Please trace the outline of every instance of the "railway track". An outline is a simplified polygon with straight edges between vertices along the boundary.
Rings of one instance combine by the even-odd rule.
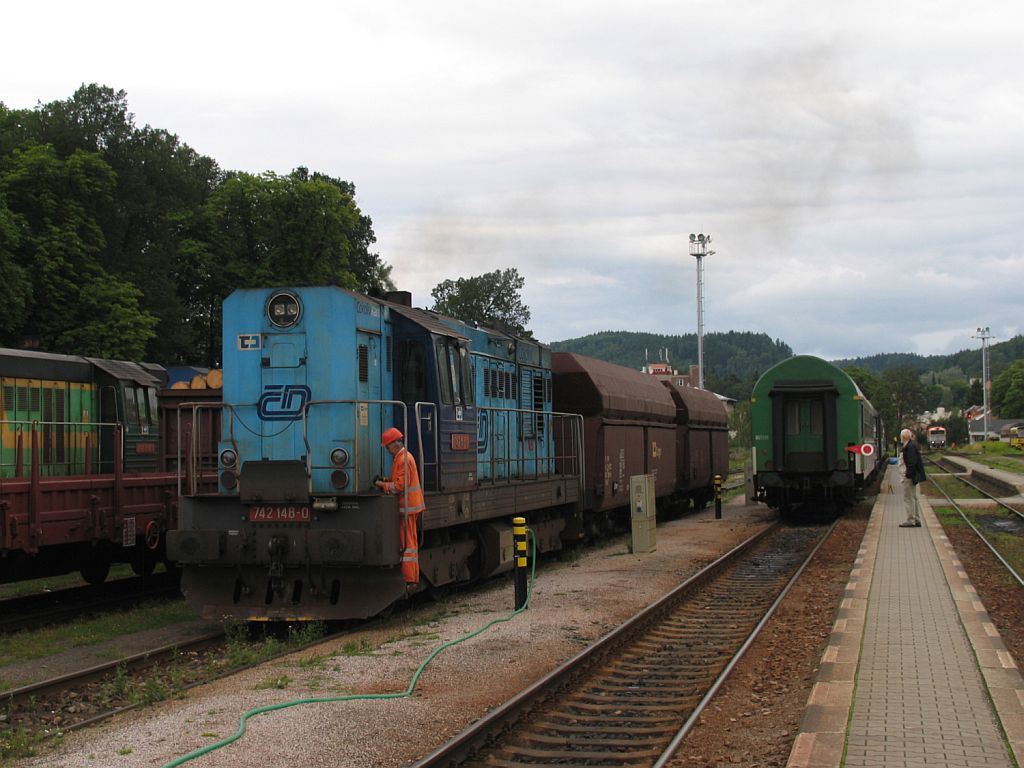
[[[81,728],[146,702],[131,700],[127,693],[130,678],[140,678],[161,665],[168,667],[178,659],[190,656],[195,660],[205,651],[222,647],[226,634],[221,630],[170,644],[4,692],[0,700],[6,710],[10,722],[17,727],[28,728],[32,726],[57,727],[64,731]],[[208,677],[182,686],[181,691],[205,681]]]
[[[36,733],[75,730],[89,726],[115,715],[261,664],[278,656],[293,653],[345,634],[348,628],[300,642],[280,643],[273,654],[258,655],[246,663],[232,663],[227,658],[228,637],[223,629],[195,637],[186,638],[167,645],[15,689],[4,691],[0,696],[0,704],[7,716],[6,722],[10,727]]]
[[[625,624],[415,764],[414,768],[435,768],[439,766],[662,766],[671,757],[716,691],[834,526],[787,527],[777,523],[723,556]]]
[[[1018,570],[1000,552],[989,536],[985,535],[972,519],[972,515],[968,515],[960,505],[937,483],[931,483],[945,498],[949,507],[954,509],[964,521],[1006,569],[1019,585],[1024,586],[1024,578]],[[929,463],[949,473],[959,481],[979,492],[991,503],[1006,510],[1016,520],[1024,520],[1024,513],[1003,502],[984,489],[962,477],[952,472],[938,461],[928,458]]]
[[[100,612],[135,606],[139,603],[157,600],[172,600],[181,598],[179,582],[169,574],[158,574],[153,576],[123,579],[96,586],[82,586],[0,600],[0,634],[7,634],[70,621]]]
[[[1011,505],[1004,502],[988,490],[980,485],[969,480],[960,473],[958,468],[956,469],[943,465],[942,461],[927,457],[929,462],[944,472],[948,473],[958,481],[980,493],[986,500],[1012,514],[1024,520],[1024,512]]]

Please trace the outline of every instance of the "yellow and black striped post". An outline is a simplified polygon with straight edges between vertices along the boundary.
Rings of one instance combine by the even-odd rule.
[[[528,549],[526,519],[522,517],[514,517],[513,522],[513,538],[515,547],[514,562],[515,586],[515,610],[520,610],[526,605],[528,594]]]
[[[721,519],[722,515],[722,503],[721,499],[722,483],[722,479],[721,475],[717,474],[714,477],[714,491],[715,513],[715,519]]]

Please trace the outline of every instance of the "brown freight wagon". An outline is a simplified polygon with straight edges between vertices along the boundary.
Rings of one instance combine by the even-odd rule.
[[[670,392],[677,409],[676,426],[677,492],[680,496],[692,499],[695,508],[700,509],[714,498],[714,475],[720,475],[723,482],[728,472],[729,449],[728,440],[728,418],[725,406],[715,394],[706,390],[679,385],[673,378],[661,378],[662,383]]]
[[[660,500],[670,497],[676,489],[677,451],[676,424],[677,408],[669,392],[655,377],[617,365],[572,353],[554,352],[552,356],[553,386],[553,407],[555,411],[582,414],[584,422],[584,509],[604,513],[629,506],[630,476],[651,473],[655,478],[655,495]],[[556,445],[556,452],[560,455],[564,452]]]

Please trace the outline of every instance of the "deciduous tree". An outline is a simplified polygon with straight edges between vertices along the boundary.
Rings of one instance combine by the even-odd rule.
[[[860,366],[854,365],[848,365],[842,369],[852,378],[866,398],[873,403],[878,396],[880,383],[878,378],[868,370]]]
[[[0,178],[0,192],[20,233],[13,251],[13,260],[23,273],[32,275],[32,291],[25,304],[24,313],[10,333],[16,337],[37,339],[43,348],[55,352],[82,352],[60,346],[59,338],[77,316],[76,307],[83,284],[106,276],[97,257],[106,243],[99,221],[111,204],[114,179],[112,170],[97,154],[79,151],[62,160],[51,145],[33,145],[23,149],[16,149],[7,160],[5,172]]]
[[[526,281],[514,267],[468,278],[448,279],[438,284],[431,292],[435,301],[433,309],[442,314],[470,323],[485,325],[504,325],[518,335],[530,335],[526,327],[530,319],[530,309],[522,302],[520,293]]]
[[[220,352],[220,312],[223,299],[237,288],[281,285],[304,286],[329,284],[356,290],[367,285],[389,286],[387,271],[376,257],[370,257],[364,246],[374,239],[350,193],[335,180],[312,177],[303,172],[282,176],[269,172],[259,175],[233,173],[217,188],[189,226],[189,236],[180,242],[181,261],[179,271],[180,298],[189,309],[190,321],[198,333],[194,344],[208,364],[218,364]],[[377,264],[375,273],[356,275],[350,258],[359,253],[361,267]]]
[[[991,404],[994,411],[1002,418],[1024,418],[1024,360],[1018,360],[992,381],[991,398]]]
[[[5,309],[0,314],[0,340],[8,344],[23,322],[26,308],[32,297],[32,286],[28,272],[18,261],[16,252],[21,239],[17,220],[6,204],[3,194],[0,192],[0,276],[0,305]]]
[[[884,371],[881,377],[877,401],[873,402],[882,415],[890,433],[900,429],[910,417],[923,411],[926,405],[924,388],[917,370],[910,366],[899,366]]]

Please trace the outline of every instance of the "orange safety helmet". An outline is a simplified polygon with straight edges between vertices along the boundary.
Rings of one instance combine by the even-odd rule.
[[[385,447],[398,440],[403,440],[404,438],[402,432],[396,428],[393,427],[386,430],[382,435],[381,446]]]

